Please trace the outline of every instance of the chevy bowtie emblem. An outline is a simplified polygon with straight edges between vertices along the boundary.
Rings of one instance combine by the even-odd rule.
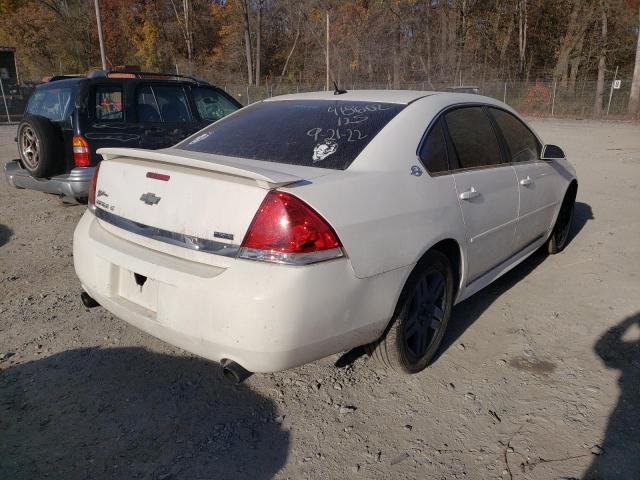
[[[149,192],[143,194],[140,198],[141,201],[148,205],[153,205],[158,204],[161,199],[162,198],[157,196],[153,193]]]

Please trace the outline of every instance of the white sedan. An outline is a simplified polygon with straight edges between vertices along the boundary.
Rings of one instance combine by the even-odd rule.
[[[104,159],[94,178],[89,207],[74,231],[74,260],[86,306],[99,304],[122,319],[164,341],[223,364],[227,375],[240,382],[251,372],[270,372],[289,368],[362,345],[385,364],[401,372],[417,373],[426,367],[436,352],[450,320],[453,305],[476,293],[542,247],[552,254],[561,251],[567,243],[577,189],[576,173],[559,147],[545,144],[510,107],[498,101],[472,94],[402,91],[355,91],[336,95],[326,92],[280,96],[246,107],[168,149],[156,151],[112,148],[99,150]]]

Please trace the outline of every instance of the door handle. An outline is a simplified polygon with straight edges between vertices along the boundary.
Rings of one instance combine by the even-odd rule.
[[[474,187],[471,187],[470,189],[461,193],[460,192],[459,198],[462,200],[470,200],[474,198],[479,196],[481,194],[477,191],[476,191]]]
[[[527,177],[519,181],[520,185],[524,186],[528,186],[533,184],[534,182],[528,175]]]

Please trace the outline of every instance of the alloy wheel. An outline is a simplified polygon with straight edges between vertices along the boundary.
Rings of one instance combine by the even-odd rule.
[[[432,271],[423,276],[417,284],[410,305],[409,311],[404,323],[403,336],[407,353],[411,362],[418,362],[428,351],[437,337],[442,325],[446,303],[446,279],[440,271]]]
[[[38,167],[40,160],[40,143],[36,134],[32,128],[27,125],[21,130],[20,137],[20,146],[22,155],[22,159],[28,169],[33,170]]]

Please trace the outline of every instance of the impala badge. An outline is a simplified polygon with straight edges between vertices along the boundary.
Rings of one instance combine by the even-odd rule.
[[[157,196],[153,193],[149,192],[143,194],[140,198],[141,201],[148,205],[154,205],[158,204],[161,199],[162,198]]]

